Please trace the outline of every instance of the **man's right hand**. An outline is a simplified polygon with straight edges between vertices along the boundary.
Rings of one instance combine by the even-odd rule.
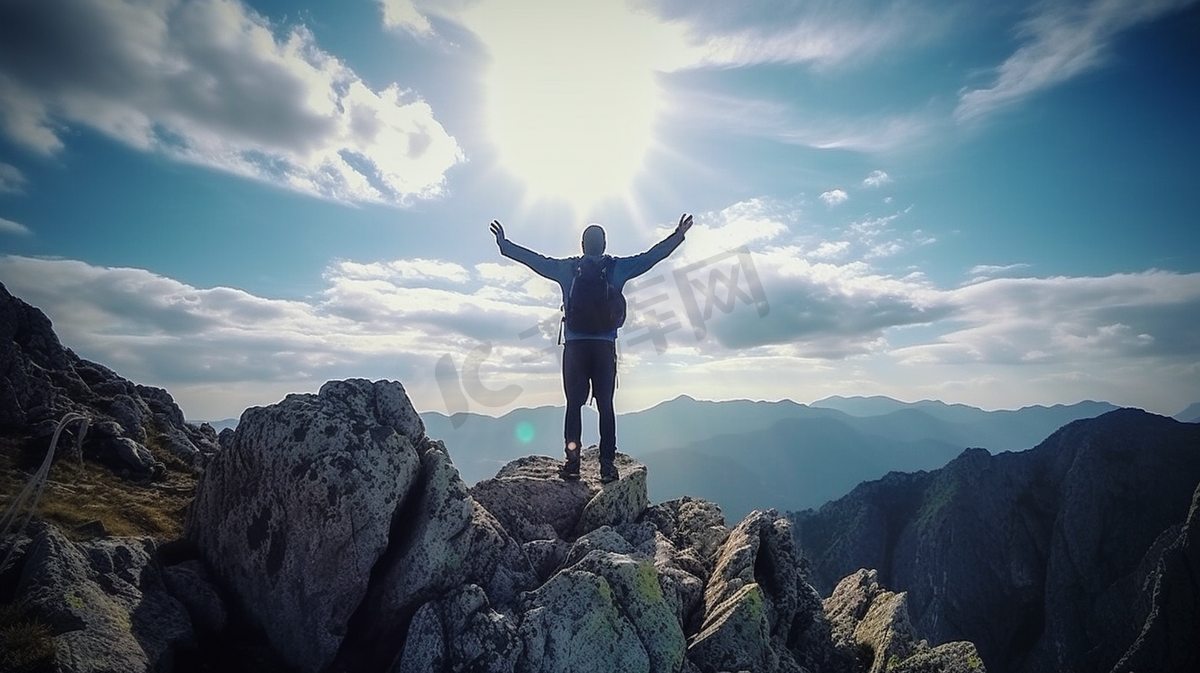
[[[493,220],[490,226],[490,230],[494,235],[498,246],[506,240],[503,227],[498,220]]]
[[[679,222],[676,229],[676,233],[680,233],[685,234],[691,227],[693,223],[693,217],[685,212],[680,218]]]

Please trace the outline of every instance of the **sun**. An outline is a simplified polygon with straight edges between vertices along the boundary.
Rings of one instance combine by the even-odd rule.
[[[662,107],[661,90],[654,76],[664,51],[663,27],[644,15],[630,12],[624,3],[607,0],[568,3],[528,0],[510,3],[482,2],[469,24],[486,43],[491,57],[486,83],[488,128],[503,167],[524,182],[530,200],[552,199],[567,202],[579,213],[607,198],[626,196],[653,142],[652,128]]]

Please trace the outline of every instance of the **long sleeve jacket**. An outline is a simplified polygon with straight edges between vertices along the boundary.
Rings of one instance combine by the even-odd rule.
[[[499,245],[501,254],[525,265],[539,275],[557,282],[561,287],[564,305],[574,277],[576,264],[582,257],[553,258],[545,256],[505,239]],[[684,241],[684,234],[677,230],[645,252],[625,257],[614,257],[610,282],[621,291],[626,282],[645,273],[672,253]],[[582,339],[599,339],[613,341],[617,336],[616,329],[603,333],[577,333],[564,326],[564,336],[566,341]]]

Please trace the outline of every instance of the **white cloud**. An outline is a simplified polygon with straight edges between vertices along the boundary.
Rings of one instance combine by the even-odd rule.
[[[435,281],[442,280],[457,284],[465,283],[471,276],[463,266],[450,262],[418,258],[369,263],[358,263],[343,260],[335,263],[330,271],[336,277],[355,280],[381,280],[399,284],[408,284],[414,281]]]
[[[843,189],[835,189],[821,193],[819,197],[826,205],[832,207],[845,202],[849,199],[849,195]]]
[[[1106,360],[1151,358],[1192,361],[1200,354],[1200,275],[1151,271],[1134,274],[1117,274],[1101,277],[1008,278],[988,280],[945,292],[946,299],[956,307],[956,319],[965,325],[941,336],[934,342],[906,348],[901,355],[910,363],[962,363],[1019,364],[1033,362],[1069,363],[1086,369],[1104,366]]]
[[[809,253],[810,257],[818,259],[831,259],[843,256],[850,249],[850,241],[827,241],[823,242],[814,250]]]
[[[21,171],[16,167],[0,161],[0,194],[20,194],[24,192],[27,180]]]
[[[503,264],[490,262],[475,264],[475,270],[485,283],[496,284],[504,286],[520,286],[529,280],[529,271],[524,266],[510,263]]]
[[[1109,58],[1111,45],[1119,34],[1142,23],[1154,20],[1192,4],[1196,0],[1094,0],[1086,3],[1039,3],[1035,14],[1021,24],[1018,35],[1025,41],[997,70],[994,82],[989,87],[967,90],[961,93],[955,116],[961,122],[972,121],[1103,65]]]
[[[29,235],[31,232],[27,227],[21,224],[4,218],[0,218],[0,234],[6,234]]]
[[[386,27],[400,29],[419,36],[432,34],[433,30],[429,19],[416,8],[411,0],[378,0],[383,13],[383,22]]]
[[[1026,263],[1016,263],[1005,265],[977,265],[970,268],[967,273],[973,277],[968,280],[966,284],[976,283],[999,277],[1012,277],[1031,266]]]
[[[1015,263],[1006,265],[978,265],[971,267],[967,274],[978,276],[993,276],[1027,268],[1031,265],[1024,263]]]
[[[885,172],[881,170],[874,170],[862,182],[863,186],[868,187],[879,187],[892,181],[891,177]]]
[[[827,3],[762,3],[754,5],[714,1],[677,2],[673,0],[653,0],[641,4],[654,7],[667,20],[679,22],[686,26],[703,64],[730,67],[772,63],[808,63],[821,68],[858,64],[894,49],[911,47],[934,39],[947,29],[951,13],[910,2],[840,2],[834,10]]]
[[[462,152],[421,97],[394,84],[375,91],[342,62],[322,49],[303,25],[281,30],[236,0],[144,0],[64,0],[58,3],[35,3],[19,11],[11,3],[0,6],[0,116],[0,127],[13,141],[46,155],[60,151],[71,126],[86,126],[141,151],[150,151],[326,198],[350,201],[398,203],[441,195],[446,171],[463,160]]]
[[[671,113],[683,121],[757,137],[769,138],[783,143],[821,149],[835,149],[874,153],[884,153],[915,144],[931,136],[939,125],[938,113],[929,109],[890,115],[871,114],[855,115],[842,113],[831,115],[820,110],[798,108],[794,105],[769,100],[740,98],[717,94],[684,90],[671,92]]]

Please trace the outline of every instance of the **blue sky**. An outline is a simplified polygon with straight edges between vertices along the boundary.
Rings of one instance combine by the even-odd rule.
[[[136,381],[168,388],[191,419],[218,419],[345,376],[399,379],[422,410],[500,413],[512,407],[562,403],[556,351],[557,287],[499,256],[486,225],[499,218],[514,241],[553,256],[575,255],[586,223],[604,224],[612,254],[636,254],[667,234],[684,211],[697,219],[682,248],[627,291],[634,306],[622,340],[618,410],[636,410],[676,396],[812,401],[832,394],[932,398],[996,409],[1100,399],[1172,415],[1200,398],[1200,123],[1200,2],[1178,0],[977,3],[924,0],[816,2],[442,0],[354,0],[336,3],[215,0],[7,0],[0,3],[0,283],[49,315],[66,345]]]

